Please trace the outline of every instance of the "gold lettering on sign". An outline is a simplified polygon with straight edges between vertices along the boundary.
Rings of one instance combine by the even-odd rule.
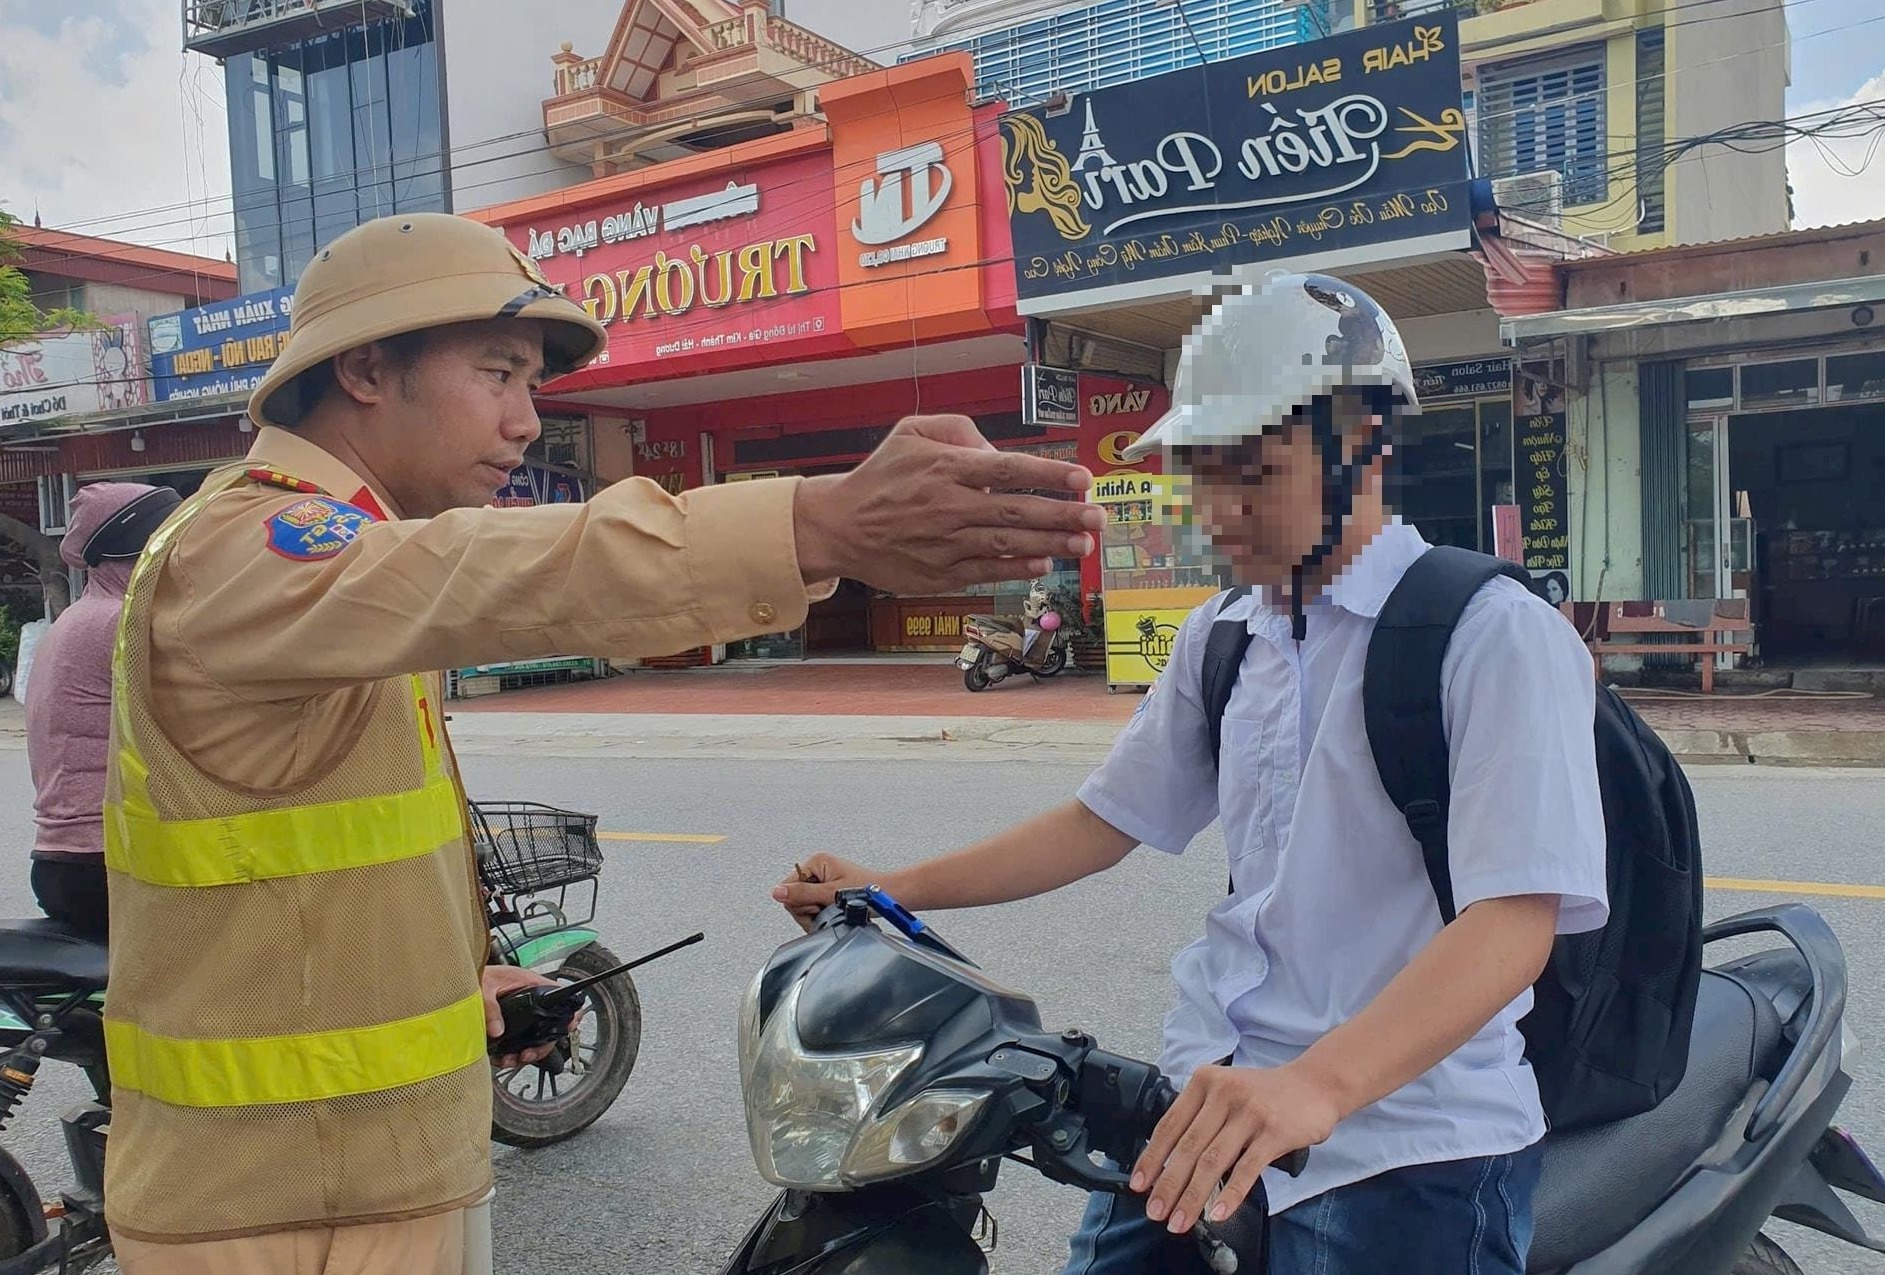
[[[632,276],[625,270],[618,272],[622,297],[620,317],[626,319],[634,316],[639,308],[643,317],[653,319],[656,313],[656,300],[652,283],[654,266],[650,264],[641,266]]]
[[[908,638],[959,637],[961,632],[961,617],[953,614],[911,615],[905,617],[904,634]]]
[[[683,316],[697,305],[715,309],[730,305],[809,293],[808,258],[816,249],[815,235],[801,234],[710,252],[697,243],[677,252],[658,251],[649,264],[589,276],[583,280],[583,305],[591,316],[605,325],[623,321]]]
[[[798,295],[808,290],[804,260],[806,253],[815,250],[815,237],[806,233],[779,240],[772,246],[775,256],[781,252],[785,254],[787,266],[787,295]]]
[[[1441,28],[1416,25],[1413,38],[1403,43],[1367,50],[1362,57],[1364,74],[1374,74],[1411,66],[1418,62],[1425,62],[1446,49]]]
[[[773,279],[771,245],[763,242],[746,245],[739,253],[739,266],[741,273],[739,300],[773,299],[777,294]]]
[[[1247,76],[1247,97],[1253,99],[1260,95],[1277,95],[1312,85],[1338,83],[1342,77],[1342,64],[1340,58],[1329,58],[1320,62],[1298,67],[1292,72],[1278,68],[1262,74]]]
[[[696,269],[701,275],[700,299],[702,304],[710,308],[721,308],[733,300],[732,253],[729,249],[718,252],[713,259],[720,286],[717,290],[709,287],[707,280],[710,272],[706,268],[706,254],[704,249],[696,244],[689,250]]]
[[[605,274],[596,274],[585,279],[583,286],[583,304],[590,317],[605,325],[615,321],[619,300],[614,279]]]

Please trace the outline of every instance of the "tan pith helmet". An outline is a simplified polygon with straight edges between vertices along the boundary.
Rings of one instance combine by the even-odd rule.
[[[342,235],[314,256],[296,286],[288,341],[249,400],[248,413],[258,424],[292,428],[307,409],[297,385],[304,373],[357,346],[411,332],[459,323],[509,318],[544,319],[547,373],[560,376],[588,364],[601,352],[607,340],[604,328],[545,279],[538,266],[495,229],[460,216],[415,212],[376,219]]]

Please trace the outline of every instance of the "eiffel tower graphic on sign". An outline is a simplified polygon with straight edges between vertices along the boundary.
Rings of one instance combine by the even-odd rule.
[[[1108,151],[1094,119],[1092,99],[1089,95],[1085,105],[1085,123],[1079,153],[1071,167],[1073,172],[1080,173],[1096,167],[1103,177],[1119,167]]]

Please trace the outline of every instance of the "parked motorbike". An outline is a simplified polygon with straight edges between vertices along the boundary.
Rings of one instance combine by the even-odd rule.
[[[614,1103],[634,1068],[641,1036],[641,1009],[633,979],[591,926],[601,859],[595,817],[532,803],[472,803],[468,819],[492,937],[492,961],[531,968],[562,984],[607,975],[582,991],[573,1028],[542,1063],[493,1072],[493,1139],[516,1147],[537,1147],[564,1140],[590,1125]],[[102,1020],[107,980],[107,947],[48,919],[0,920],[0,1133],[10,1124],[45,1059],[69,1063],[86,1072],[94,1097],[69,1109],[61,1120],[74,1182],[49,1204],[18,1160],[0,1148],[0,1275],[36,1275],[49,1270],[81,1275],[111,1255],[104,1219],[104,1167],[111,1099]]]
[[[919,919],[874,890],[842,892],[808,935],[782,946],[751,984],[740,1013],[740,1061],[749,1135],[759,1174],[783,1190],[743,1238],[722,1275],[985,1275],[998,1232],[982,1203],[1006,1157],[1052,1179],[1091,1190],[1124,1192],[1125,1174],[1171,1100],[1171,1087],[1153,1066],[1104,1052],[1086,1034],[1045,1032],[1031,999],[995,984]],[[1799,1269],[1761,1228],[1771,1216],[1799,1223],[1879,1253],[1838,1192],[1885,1203],[1885,1180],[1850,1136],[1830,1124],[1849,1086],[1857,1044],[1845,1022],[1845,958],[1832,931],[1811,908],[1793,905],[1745,913],[1707,927],[1705,941],[1777,933],[1789,946],[1725,962],[1704,972],[1687,1078],[1656,1110],[1614,1125],[1548,1138],[1529,1268],[1538,1275],[1787,1275]],[[1219,1229],[1201,1225],[1190,1236],[1211,1271],[1263,1271],[1265,1207],[1259,1193]]]
[[[518,965],[564,983],[592,977],[618,966],[620,958],[601,944],[593,923],[602,856],[596,835],[597,817],[533,803],[472,803],[470,826],[491,929],[493,962]],[[642,1031],[641,1005],[633,978],[624,972],[599,982],[587,992],[587,1005],[569,1036],[541,1063],[494,1072],[493,1139],[511,1146],[530,1148],[558,1143],[587,1127],[611,1107],[635,1068]]]
[[[1065,669],[1070,657],[1071,634],[1041,582],[1035,582],[1026,598],[1021,618],[974,614],[964,620],[965,643],[956,662],[968,691],[979,692],[1015,673],[1027,673],[1035,678],[1050,677]]]

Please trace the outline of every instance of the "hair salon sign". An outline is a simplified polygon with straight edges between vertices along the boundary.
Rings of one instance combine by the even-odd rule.
[[[1004,116],[1000,138],[1023,313],[1153,294],[1239,266],[1274,261],[1332,268],[1378,257],[1467,246],[1469,223],[1467,126],[1462,108],[1457,14],[1444,12],[1077,95],[1063,109],[1035,108]]]

